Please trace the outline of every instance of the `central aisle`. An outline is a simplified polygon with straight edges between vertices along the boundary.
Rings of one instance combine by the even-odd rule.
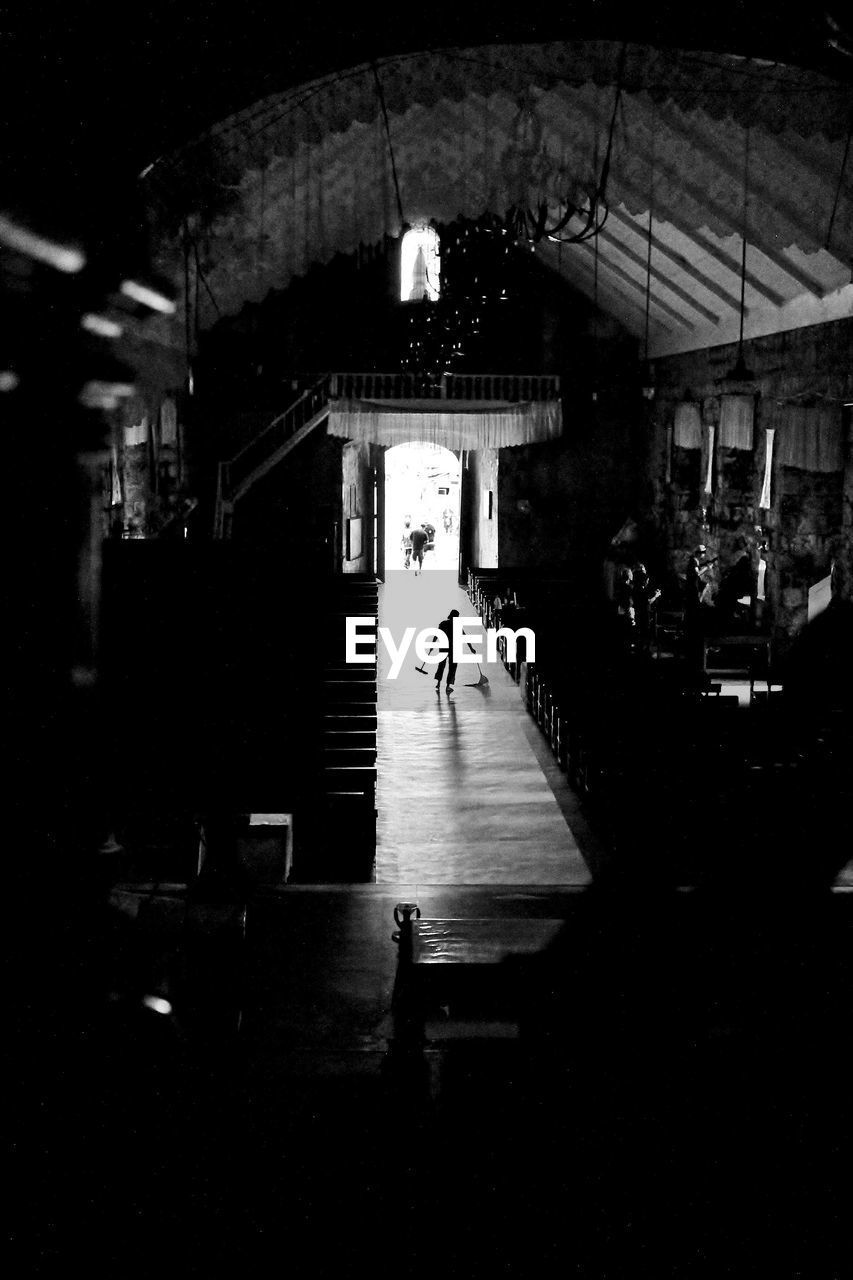
[[[454,694],[436,693],[433,666],[420,673],[413,643],[397,680],[387,679],[391,660],[381,640],[378,647],[378,747],[376,883],[404,883],[413,886],[450,884],[561,885],[589,883],[591,876],[555,793],[571,790],[561,774],[540,764],[534,746],[538,732],[522,702],[520,692],[500,662],[482,666],[489,683],[477,688],[478,667],[459,665]],[[432,570],[415,577],[413,571],[390,572],[380,589],[379,624],[390,629],[399,645],[406,627],[434,627],[455,607],[463,617],[475,615],[470,599],[459,586],[455,572]]]

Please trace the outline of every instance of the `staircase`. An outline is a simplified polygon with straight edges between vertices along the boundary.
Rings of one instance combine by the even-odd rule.
[[[326,374],[314,386],[302,393],[289,408],[275,418],[229,461],[220,461],[218,466],[216,502],[214,520],[214,537],[218,539],[230,538],[235,503],[259,480],[276,466],[327,418],[329,410],[330,386],[334,375]]]
[[[351,883],[372,881],[376,839],[377,679],[375,658],[370,664],[351,665],[345,662],[345,617],[378,618],[378,583],[372,575],[342,575],[334,581],[320,630],[325,640],[319,657],[322,662],[322,682],[317,710],[317,731],[313,738],[312,793],[294,833],[296,842],[292,880],[305,883]]]

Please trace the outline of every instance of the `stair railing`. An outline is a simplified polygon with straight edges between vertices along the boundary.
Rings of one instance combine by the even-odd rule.
[[[229,536],[234,504],[251,486],[258,479],[274,466],[281,451],[304,428],[319,420],[328,406],[331,375],[325,374],[282,413],[278,415],[232,458],[218,463],[216,501],[214,521],[214,538],[225,538]]]

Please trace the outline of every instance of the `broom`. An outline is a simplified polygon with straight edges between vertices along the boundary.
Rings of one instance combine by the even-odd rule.
[[[479,662],[478,665],[479,679],[475,682],[466,684],[465,687],[480,687],[489,685],[489,681],[482,671]]]
[[[478,663],[478,667],[479,677],[477,681],[472,683],[467,684],[463,687],[480,687],[489,685],[489,681],[482,671],[480,664]],[[425,660],[420,667],[414,669],[421,674],[431,674],[425,670]],[[476,651],[469,645],[470,652]]]
[[[480,687],[488,685],[490,683],[487,677],[483,673],[479,663],[478,666],[479,677],[477,681],[472,683],[468,683],[463,687]],[[414,668],[419,674],[431,674],[426,670],[424,665]]]

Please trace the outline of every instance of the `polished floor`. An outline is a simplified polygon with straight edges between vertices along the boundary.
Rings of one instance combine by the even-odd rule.
[[[519,690],[500,662],[459,667],[453,693],[437,692],[433,666],[420,671],[413,641],[397,678],[390,679],[391,657],[380,640],[378,666],[377,883],[407,883],[416,891],[423,885],[580,885],[589,883],[593,841],[571,789],[555,765],[522,701]],[[430,569],[416,576],[413,571],[390,571],[380,590],[379,621],[400,645],[406,628],[433,628],[455,607],[463,617],[475,615],[471,601],[458,584],[455,572]]]

